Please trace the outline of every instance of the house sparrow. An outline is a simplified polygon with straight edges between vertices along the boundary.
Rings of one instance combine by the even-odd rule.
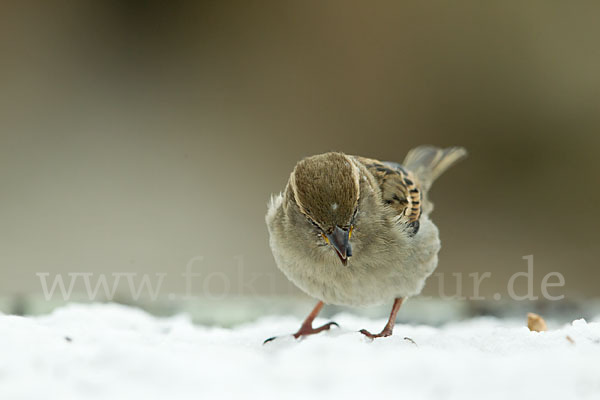
[[[283,192],[271,198],[266,217],[272,252],[279,269],[296,285],[319,302],[293,337],[298,338],[324,331],[337,324],[333,322],[314,328],[312,323],[325,303],[352,306],[365,306],[394,301],[388,322],[380,333],[374,334],[363,329],[359,332],[371,338],[391,336],[397,313],[404,299],[420,293],[426,280],[436,269],[440,244],[437,228],[429,218],[433,205],[426,196],[434,180],[453,164],[467,155],[461,146],[443,149],[423,145],[410,151],[402,164],[331,152],[306,158],[297,163]]]

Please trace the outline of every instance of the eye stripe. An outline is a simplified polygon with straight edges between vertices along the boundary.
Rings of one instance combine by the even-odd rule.
[[[322,229],[317,223],[313,221],[310,217],[306,216],[307,220],[314,226],[317,228],[322,231]]]
[[[353,224],[358,212],[358,207],[356,208],[355,209],[351,219],[351,225]]]

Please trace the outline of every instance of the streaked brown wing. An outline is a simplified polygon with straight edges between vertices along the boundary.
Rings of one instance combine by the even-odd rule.
[[[399,164],[390,162],[383,162],[373,159],[361,157],[356,157],[372,174],[377,179],[382,195],[383,201],[398,212],[399,217],[413,228],[413,234],[417,232],[419,227],[419,220],[421,213],[421,194],[418,183],[413,175]]]

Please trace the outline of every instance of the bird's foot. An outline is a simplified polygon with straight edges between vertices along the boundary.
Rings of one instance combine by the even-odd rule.
[[[373,339],[383,337],[387,337],[392,335],[392,330],[386,329],[382,330],[381,332],[377,334],[373,334],[369,332],[369,331],[365,329],[361,329],[360,332],[361,333],[367,337],[371,339]]]
[[[321,326],[316,328],[313,328],[310,324],[309,326],[305,326],[303,325],[293,336],[297,339],[302,337],[307,336],[321,332],[325,330],[329,330],[332,326],[340,327],[337,323],[332,321]]]
[[[316,328],[313,328],[312,325],[302,325],[298,331],[292,335],[296,339],[303,338],[303,337],[319,333],[323,331],[328,330],[333,326],[340,327],[336,322],[330,322]],[[277,336],[266,339],[262,344],[265,344],[274,340],[278,338]]]
[[[387,337],[392,335],[392,330],[388,329],[384,329],[383,331],[378,334],[373,334],[368,331],[369,330],[363,329],[359,331],[361,333],[367,337],[373,340],[376,338]],[[404,337],[403,339],[408,341],[415,345],[416,345],[416,342],[412,339],[408,337]]]

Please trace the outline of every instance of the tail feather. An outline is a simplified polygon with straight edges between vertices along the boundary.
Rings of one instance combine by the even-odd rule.
[[[467,151],[462,147],[451,147],[443,149],[431,146],[420,146],[409,151],[404,161],[403,165],[414,173],[421,183],[425,190],[428,190],[436,179],[451,166],[460,160],[466,157]]]

